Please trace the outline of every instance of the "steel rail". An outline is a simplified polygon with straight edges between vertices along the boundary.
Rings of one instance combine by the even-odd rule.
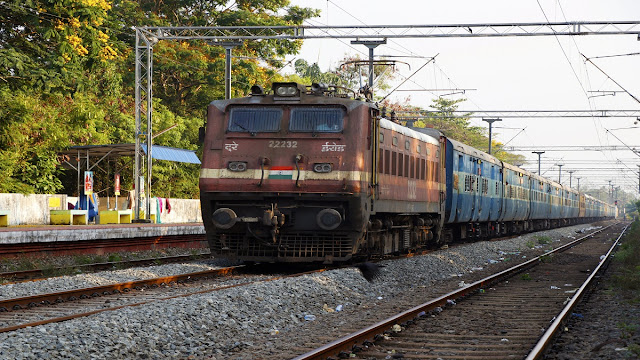
[[[542,258],[551,254],[562,252],[607,229],[614,225],[613,224],[600,229],[532,259],[520,264],[475,282],[465,287],[441,296],[430,301],[414,307],[401,313],[381,321],[366,328],[345,336],[321,347],[294,358],[293,360],[324,360],[329,357],[336,356],[342,352],[349,352],[354,348],[366,342],[374,342],[376,337],[391,329],[394,324],[402,324],[419,316],[419,314],[433,310],[438,307],[442,307],[446,306],[448,300],[453,300],[467,296],[483,288],[511,277],[523,271],[536,265]]]
[[[206,239],[204,234],[184,234],[180,235],[173,235],[110,239],[66,241],[58,242],[45,242],[29,243],[7,244],[0,244],[0,258],[22,257],[26,254],[40,253],[53,254],[64,254],[95,253],[96,249],[116,251],[116,250],[137,251],[174,247],[185,248],[191,248],[206,244]]]
[[[295,274],[273,277],[267,279],[251,281],[237,284],[219,287],[213,289],[209,289],[183,294],[166,297],[129,304],[123,305],[80,313],[59,317],[44,320],[35,322],[21,324],[8,327],[0,328],[0,333],[13,331],[24,328],[37,326],[56,322],[60,322],[92,315],[103,312],[116,310],[128,307],[133,307],[142,305],[157,301],[162,301],[177,298],[186,297],[194,295],[201,294],[248,285],[260,282],[265,282],[277,280],[285,278],[298,276],[326,271],[325,269],[319,269]],[[237,266],[218,270],[247,268],[245,266]],[[180,276],[187,276],[187,280],[192,277],[187,275],[201,274],[199,273],[193,273],[191,274],[185,274]],[[198,275],[199,277],[203,277],[202,275]]]
[[[553,322],[533,348],[525,360],[532,360],[541,359],[547,349],[552,343],[554,337],[560,330],[584,295],[594,279],[608,262],[612,253],[629,226],[628,224],[622,231],[605,256],[587,279],[582,285],[576,293],[562,310],[555,318]]]
[[[44,274],[60,273],[70,269],[76,269],[84,271],[95,271],[106,270],[116,268],[120,269],[126,267],[140,266],[161,264],[195,260],[210,257],[210,253],[200,253],[192,255],[184,255],[160,257],[134,260],[128,260],[113,262],[107,262],[76,265],[70,265],[61,267],[42,269],[36,269],[16,271],[4,272],[0,273],[0,279],[11,281],[4,284],[27,281],[33,281],[48,277],[55,277]]]
[[[17,309],[26,308],[60,302],[83,297],[107,294],[111,294],[118,291],[140,287],[159,285],[211,276],[220,276],[229,275],[245,267],[245,265],[236,266],[171,276],[148,279],[87,288],[75,289],[71,290],[10,299],[0,300],[0,311],[8,311]]]

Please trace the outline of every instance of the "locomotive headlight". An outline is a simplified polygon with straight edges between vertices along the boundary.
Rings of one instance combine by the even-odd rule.
[[[279,96],[295,96],[297,92],[297,90],[295,87],[291,86],[281,86],[283,87],[278,87],[276,90],[276,94]]]
[[[213,223],[217,228],[224,229],[228,229],[234,226],[238,219],[236,213],[232,210],[228,208],[218,208],[212,215],[211,219]]]
[[[315,163],[313,167],[314,172],[321,173],[328,173],[332,171],[332,164],[330,163]]]
[[[274,93],[276,97],[300,97],[302,92],[305,91],[305,87],[294,82],[276,82],[278,83],[273,83],[273,87]]]
[[[237,162],[229,162],[228,167],[229,170],[236,172],[241,172],[246,171],[247,167],[247,163],[245,162],[239,162],[235,161]]]
[[[333,230],[337,228],[341,224],[342,220],[342,216],[338,211],[334,209],[327,208],[322,210],[317,214],[316,219],[318,225],[321,229],[326,230]]]

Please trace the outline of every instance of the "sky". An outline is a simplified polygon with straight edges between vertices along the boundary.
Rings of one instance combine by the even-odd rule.
[[[415,56],[398,59],[411,65],[397,65],[397,84],[420,68],[427,61],[421,57],[438,56],[398,89],[470,89],[463,94],[445,95],[445,91],[424,92],[397,91],[389,97],[401,101],[409,96],[411,104],[427,108],[439,94],[449,99],[467,98],[460,106],[460,110],[640,110],[640,103],[622,91],[604,97],[598,90],[623,91],[612,79],[635,97],[640,99],[640,55],[591,59],[606,75],[584,60],[581,54],[592,57],[640,52],[640,42],[636,35],[593,35],[588,36],[472,38],[390,39],[374,50],[376,55]],[[598,21],[637,21],[640,17],[640,0],[452,0],[394,1],[366,0],[291,0],[291,4],[320,9],[322,14],[305,25],[362,25],[457,24]],[[610,183],[638,196],[638,169],[640,154],[632,151],[586,151],[579,146],[620,146],[640,149],[640,122],[633,118],[591,118],[504,119],[494,124],[493,139],[511,146],[544,149],[541,160],[542,175],[557,181],[560,174],[558,164],[562,164],[561,183],[577,188],[578,176],[581,188],[597,188]],[[318,63],[324,72],[337,67],[346,56],[357,55],[368,57],[367,48],[362,45],[351,45],[348,40],[310,40],[305,40],[301,53],[295,57]],[[529,161],[522,167],[531,171],[537,171],[539,157],[529,150],[520,152]],[[552,151],[544,148],[553,145],[578,146],[577,151]],[[488,127],[481,119],[472,119],[472,125]]]

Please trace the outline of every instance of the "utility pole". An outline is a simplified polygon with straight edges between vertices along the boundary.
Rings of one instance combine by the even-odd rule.
[[[557,164],[557,165],[559,168],[559,174],[558,183],[561,184],[561,169],[563,165],[564,167],[564,164]]]
[[[500,121],[502,121],[502,119],[498,118],[484,118],[481,120],[488,122],[489,126],[489,137],[488,154],[491,154],[492,144],[492,126],[493,122]]]
[[[371,91],[373,91],[374,75],[374,50],[377,46],[382,45],[387,43],[386,39],[381,40],[357,40],[351,41],[351,44],[360,45],[365,45],[369,50],[369,81],[368,85]]]
[[[570,189],[572,186],[572,174],[576,171],[574,170],[569,170],[568,172],[570,175]]]
[[[580,189],[580,177],[577,177],[577,190],[579,193]]]
[[[541,154],[545,153],[545,151],[535,151],[531,152],[538,155],[538,175],[541,176]]]
[[[612,180],[608,180],[609,185],[608,192],[609,199],[612,200],[613,192],[612,187],[612,183],[611,185]]]
[[[232,74],[231,76],[232,64],[232,49],[238,46],[242,46],[243,42],[224,42],[220,44],[225,50],[225,99],[231,99],[231,82]]]

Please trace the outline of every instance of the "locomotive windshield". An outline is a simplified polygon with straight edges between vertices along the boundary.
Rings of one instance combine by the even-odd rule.
[[[248,132],[252,134],[260,132],[276,132],[280,130],[280,125],[283,114],[282,109],[276,108],[254,107],[248,108],[232,108],[230,112],[228,130],[232,132]]]
[[[320,132],[335,133],[343,131],[343,118],[345,114],[344,110],[340,108],[332,108],[311,107],[307,108],[292,108],[289,129],[290,131],[301,132]]]

